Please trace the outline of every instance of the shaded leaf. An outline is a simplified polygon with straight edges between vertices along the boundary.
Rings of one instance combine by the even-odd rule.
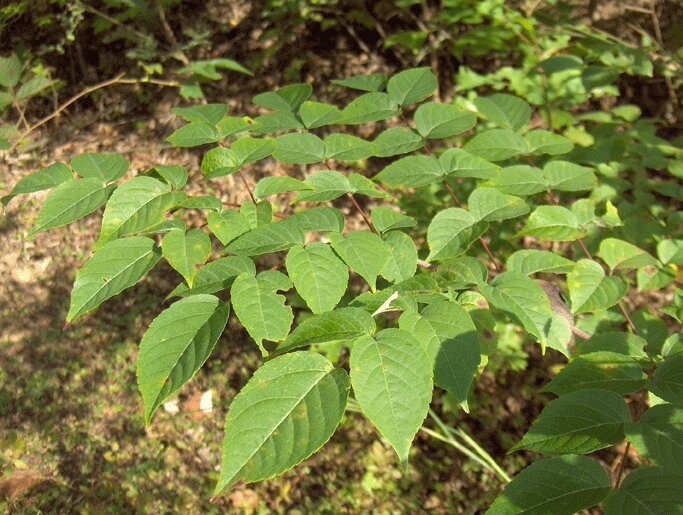
[[[606,276],[602,267],[594,261],[583,259],[576,263],[573,271],[568,274],[567,283],[573,313],[587,312],[606,309],[618,303],[627,292],[628,287],[621,279],[611,276]]]

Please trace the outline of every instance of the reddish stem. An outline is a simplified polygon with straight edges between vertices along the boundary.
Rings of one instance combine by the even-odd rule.
[[[245,176],[242,171],[243,170],[238,170],[239,175],[242,180],[244,184],[253,203],[256,204],[256,200],[254,196],[251,188],[247,181],[246,177]]]
[[[352,193],[346,193],[347,196],[351,201],[371,231],[377,233],[369,218],[361,207],[357,202]]]

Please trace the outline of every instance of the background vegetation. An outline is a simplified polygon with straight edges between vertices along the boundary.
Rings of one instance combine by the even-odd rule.
[[[471,103],[478,95],[501,91],[520,95],[539,110],[538,125],[548,124],[582,147],[604,137],[590,124],[612,118],[629,125],[639,146],[609,148],[621,163],[648,160],[647,177],[665,182],[633,202],[636,210],[652,204],[679,215],[670,224],[680,231],[680,166],[668,170],[674,179],[658,177],[662,157],[652,149],[662,142],[681,147],[682,25],[677,1],[581,2],[471,0],[361,2],[349,0],[239,2],[158,0],[122,1],[19,0],[0,7],[0,100],[3,171],[0,187],[5,192],[27,172],[78,153],[112,150],[126,155],[135,170],[145,170],[165,160],[184,163],[198,177],[200,153],[160,144],[180,124],[170,108],[203,99],[230,104],[232,113],[261,114],[250,102],[255,94],[289,82],[312,82],[320,99],[345,103],[348,93],[330,85],[330,79],[375,72],[390,74],[403,68],[429,65],[439,78],[438,98]],[[234,319],[214,355],[181,394],[178,413],[160,411],[154,425],[146,429],[134,378],[137,343],[151,320],[164,308],[157,301],[175,286],[178,277],[169,267],[72,326],[63,326],[75,269],[83,262],[99,228],[94,219],[79,221],[73,230],[59,230],[25,239],[43,197],[13,201],[0,219],[0,296],[0,427],[0,506],[11,512],[128,512],[315,511],[477,512],[491,503],[502,484],[495,474],[428,434],[420,432],[407,474],[399,473],[392,451],[358,415],[349,411],[329,445],[301,466],[276,479],[235,489],[211,502],[212,483],[217,476],[222,421],[232,398],[258,365],[258,351]],[[559,357],[544,355],[512,325],[495,328],[499,352],[478,381],[467,415],[445,397],[434,405],[447,424],[471,434],[509,474],[519,470],[533,457],[529,452],[507,454],[551,397],[537,391],[558,371]],[[650,343],[663,344],[669,334],[680,330],[683,300],[676,276],[659,288],[632,288],[626,301],[637,329]],[[232,176],[208,186],[228,204],[240,204],[248,194]],[[623,229],[634,238],[659,231],[656,208],[644,222],[636,218]],[[608,467],[620,467],[620,447],[598,455]],[[212,391],[214,411],[200,410],[201,395]],[[583,325],[588,331],[605,320],[586,317]],[[627,468],[641,463],[633,451],[626,458]],[[267,161],[254,177],[273,174]],[[503,242],[493,252],[507,252]],[[59,107],[77,97],[64,111]]]

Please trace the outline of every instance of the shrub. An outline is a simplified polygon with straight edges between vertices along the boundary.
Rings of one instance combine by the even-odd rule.
[[[173,109],[186,123],[167,138],[176,147],[208,147],[200,165],[206,180],[239,173],[251,197],[236,209],[226,208],[218,197],[184,193],[189,171],[180,165],[161,165],[126,180],[129,164],[122,155],[102,153],[79,155],[24,177],[2,201],[6,204],[13,196],[51,188],[29,235],[73,222],[105,205],[94,253],[77,273],[67,319],[70,323],[144,278],[163,257],[184,279],[168,296],[176,300],[156,317],[141,340],[136,373],[148,425],[158,407],[194,375],[212,353],[232,310],[263,354],[263,363],[234,399],[227,414],[218,494],[235,483],[264,480],[290,469],[319,449],[332,436],[346,409],[360,410],[395,449],[401,466],[407,466],[411,443],[428,413],[435,385],[467,409],[473,382],[496,351],[496,333],[512,322],[544,351],[563,354],[569,362],[542,390],[556,395],[512,450],[525,449],[548,455],[518,473],[492,505],[490,513],[570,513],[602,503],[605,513],[631,513],[641,503],[660,513],[680,509],[682,492],[670,487],[682,478],[683,343],[660,319],[641,312],[630,316],[623,300],[631,286],[641,291],[669,288],[674,299],[658,313],[679,324],[683,315],[683,290],[673,285],[683,258],[680,203],[681,147],[657,137],[654,121],[640,119],[636,106],[621,105],[605,113],[587,113],[571,122],[586,134],[578,146],[567,136],[538,127],[543,121],[526,101],[505,93],[458,99],[452,104],[430,101],[438,81],[429,68],[413,68],[387,78],[379,73],[333,81],[360,93],[342,108],[311,99],[311,85],[293,84],[254,96],[254,103],[271,111],[253,119],[229,115],[226,105],[210,104]],[[626,440],[653,464],[630,472],[621,483],[623,465],[612,482],[602,464],[587,455]],[[267,176],[250,188],[249,166],[263,159],[276,159],[290,171],[287,176]],[[341,206],[353,207],[367,227],[349,227]],[[369,139],[339,129],[365,124],[377,130]],[[206,212],[205,223],[186,217],[188,210]],[[281,212],[268,198],[292,199]],[[625,396],[640,416],[633,421]],[[558,294],[566,282],[568,305]],[[370,180],[363,171],[381,169]]]

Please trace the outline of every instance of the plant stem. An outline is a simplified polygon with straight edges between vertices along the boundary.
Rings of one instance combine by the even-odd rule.
[[[346,195],[351,201],[371,231],[375,233],[378,233],[372,224],[369,218],[361,207],[357,202],[355,198],[352,193],[348,192],[347,191]]]
[[[479,236],[478,239],[485,251],[488,256],[493,267],[497,271],[501,270],[497,263],[488,246],[482,236]],[[462,204],[456,196],[454,191],[448,183],[445,178],[441,181],[458,207],[462,208]]]
[[[629,453],[631,444],[630,441],[627,441],[621,461],[619,467],[615,481],[614,487],[617,488],[620,486],[621,480],[624,472],[625,466],[626,461]]]
[[[252,190],[244,174],[241,169],[237,171],[239,175],[244,184],[245,187],[253,203],[255,204],[257,203]]]

